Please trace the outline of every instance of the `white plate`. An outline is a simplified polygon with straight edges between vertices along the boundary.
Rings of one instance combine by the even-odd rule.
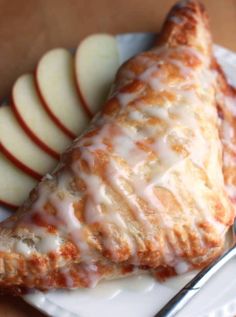
[[[160,284],[148,275],[144,276],[132,277],[120,280],[100,283],[95,289],[84,290],[66,291],[59,290],[46,293],[37,292],[33,294],[25,296],[24,299],[29,303],[50,316],[57,317],[121,317],[152,317],[194,274],[190,274],[171,279],[164,283]],[[221,270],[181,312],[178,316],[185,317],[197,317],[201,316],[216,317],[230,317],[236,314],[236,259],[234,259]],[[154,38],[154,34],[143,33],[118,35],[117,38],[121,59],[121,63],[133,55],[150,47]],[[215,48],[215,55],[224,68],[231,82],[236,85],[236,54],[216,45]],[[6,215],[5,211],[2,217]]]

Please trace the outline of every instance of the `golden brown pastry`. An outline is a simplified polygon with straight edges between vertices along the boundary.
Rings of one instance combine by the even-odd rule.
[[[101,112],[95,118],[86,132],[74,142],[72,147],[64,154],[60,163],[53,175],[47,175],[16,215],[1,224],[0,261],[0,284],[3,289],[20,291],[24,288],[37,288],[41,289],[87,287],[94,286],[101,279],[114,278],[145,269],[153,272],[161,277],[203,267],[219,255],[224,246],[226,232],[233,221],[234,215],[233,207],[225,189],[222,166],[223,152],[219,134],[221,123],[217,117],[216,97],[219,87],[217,76],[213,70],[212,45],[206,13],[201,5],[194,0],[177,4],[167,18],[156,47],[129,60],[118,72],[113,93]]]
[[[226,190],[234,205],[236,208],[236,92],[235,88],[229,85],[224,74],[219,65],[214,61],[213,66],[213,71],[215,71],[217,76],[216,105],[217,104],[218,113],[220,128],[220,138],[222,142],[223,148],[223,170]]]

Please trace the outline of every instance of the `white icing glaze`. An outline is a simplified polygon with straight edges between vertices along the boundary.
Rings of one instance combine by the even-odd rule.
[[[57,227],[59,222],[61,222],[61,226],[66,226],[66,230],[68,230],[68,232],[72,232],[77,230],[81,228],[81,225],[77,217],[75,216],[74,211],[73,205],[74,201],[74,198],[69,196],[68,194],[62,192],[60,197],[60,194],[56,193],[55,194],[50,196],[50,201],[53,206],[57,211]]]
[[[129,113],[129,118],[132,120],[138,121],[142,121],[144,118],[144,114],[142,112],[138,111],[133,110],[135,111]]]
[[[153,66],[152,66],[143,72],[139,77],[139,79],[144,82],[145,82],[150,85],[152,89],[157,90],[163,90],[167,87],[166,86],[163,82],[163,78],[155,76],[158,71],[158,64]]]
[[[232,197],[236,199],[236,186],[232,185],[226,185],[227,192],[229,193],[230,197]]]
[[[135,93],[131,94],[133,93],[119,93],[117,97],[118,97],[119,102],[122,107],[128,106],[127,105],[131,102],[133,101],[137,98],[137,94]]]
[[[183,274],[187,272],[188,272],[189,268],[189,264],[184,261],[179,261],[175,266],[175,270],[177,274]]]
[[[224,120],[222,123],[222,127],[224,140],[222,141],[231,142],[232,139],[234,135],[234,130],[233,128],[228,122]]]
[[[232,115],[236,117],[236,111],[235,102],[235,98],[227,96],[227,97],[224,98],[225,104],[225,105],[229,111],[230,111]]]
[[[180,155],[171,149],[169,142],[166,135],[166,137],[160,138],[155,143],[153,146],[154,149],[156,153],[158,153],[160,160],[160,164],[164,164],[166,167],[167,170],[170,166],[171,167],[183,159]]]
[[[147,105],[144,110],[146,115],[151,116],[149,117],[159,118],[164,120],[168,120],[169,118],[168,109],[163,107],[164,108],[160,107],[154,106],[153,107],[152,105],[148,107]]]
[[[117,136],[118,137],[113,138],[112,143],[113,146],[116,154],[127,162],[135,168],[136,163],[137,164],[141,162],[139,161],[145,161],[147,157],[147,153],[146,153],[137,147],[133,140],[126,135],[125,134],[121,135]]]
[[[14,247],[15,251],[16,252],[21,254],[25,256],[27,256],[31,255],[32,251],[32,247],[30,247],[25,243],[21,240],[20,240],[16,242]]]
[[[43,177],[48,180],[52,180],[53,178],[54,177],[50,174],[48,173]]]
[[[41,253],[48,253],[53,251],[54,252],[58,251],[59,247],[60,249],[61,242],[59,236],[53,234],[49,234],[49,233],[43,237],[36,245],[36,249]]]

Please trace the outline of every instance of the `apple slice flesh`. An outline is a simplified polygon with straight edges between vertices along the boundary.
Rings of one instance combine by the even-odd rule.
[[[80,101],[77,91],[74,70],[74,60],[72,55],[65,49],[59,48],[47,52],[40,60],[36,69],[36,81],[38,90],[44,105],[48,112],[56,123],[71,137],[75,137],[80,133],[81,133],[88,123],[89,118],[83,106]]]
[[[14,164],[25,172],[38,179],[43,175],[54,168],[58,161],[50,156],[40,148],[29,138],[16,119],[13,113],[11,108],[8,106],[0,106],[0,140],[1,150]]]
[[[107,34],[94,34],[84,39],[80,44],[77,49],[75,57],[75,64],[77,85],[81,99],[84,104],[89,110],[91,114],[94,114],[101,109],[108,96],[112,84],[119,66],[119,59],[118,46],[115,37]]]
[[[44,108],[38,96],[33,77],[31,74],[26,74],[18,78],[13,87],[12,94],[13,109],[19,122],[25,131],[32,139],[36,143],[49,154],[58,159],[61,153],[66,149],[71,142],[71,138],[70,138],[64,133],[61,130],[53,121],[50,117],[47,112]]]
[[[37,182],[36,180],[26,174],[16,167],[0,152],[0,176],[1,174],[0,181],[0,201],[4,204],[9,206],[16,207],[22,204],[27,197],[30,191],[36,186]]]

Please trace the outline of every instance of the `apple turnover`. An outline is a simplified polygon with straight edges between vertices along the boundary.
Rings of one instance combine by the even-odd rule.
[[[220,138],[222,131],[222,121],[227,122],[226,109],[224,120],[219,120],[217,109],[217,100],[224,112],[226,108],[220,73],[213,64],[212,43],[205,10],[196,0],[178,3],[169,14],[154,48],[131,59],[122,66],[118,72],[112,94],[100,113],[94,119],[84,134],[76,139],[71,147],[62,157],[60,163],[52,175],[46,175],[17,213],[0,225],[1,238],[0,245],[0,288],[20,293],[24,289],[35,288],[39,289],[89,287],[95,286],[101,279],[115,278],[143,270],[148,270],[160,277],[182,273],[192,269],[204,267],[223,251],[227,231],[234,220],[234,207],[226,188],[224,178],[229,179],[227,169],[223,170],[223,143]]]

